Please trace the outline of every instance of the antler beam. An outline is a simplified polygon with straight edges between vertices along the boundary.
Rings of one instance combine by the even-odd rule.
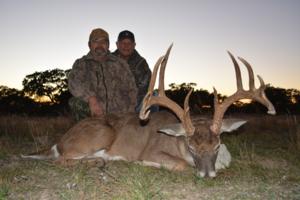
[[[188,101],[190,96],[192,92],[192,90],[189,92],[185,99],[184,108],[183,110],[178,104],[167,97],[165,93],[164,84],[164,76],[165,70],[170,52],[173,45],[172,43],[168,49],[165,55],[159,58],[154,67],[149,86],[148,91],[143,100],[143,102],[141,110],[139,115],[140,119],[144,120],[149,118],[150,111],[150,107],[153,105],[158,105],[166,107],[173,111],[175,113],[182,123],[185,129],[188,136],[193,135],[195,130],[190,117]],[[158,96],[153,96],[153,93],[157,74],[159,67],[160,69],[159,75]]]
[[[228,51],[229,56],[230,56],[235,68],[237,85],[237,91],[233,94],[220,103],[217,95],[217,91],[214,87],[214,115],[212,124],[210,128],[214,134],[219,134],[222,123],[223,116],[230,105],[236,101],[243,99],[251,99],[255,100],[259,102],[268,108],[268,114],[276,114],[273,104],[267,98],[264,91],[266,87],[262,78],[258,76],[260,82],[260,86],[257,90],[255,87],[254,80],[254,74],[251,65],[247,61],[242,58],[238,57],[238,58],[246,67],[248,71],[249,79],[249,90],[247,91],[243,89],[241,74],[239,65],[233,55]]]

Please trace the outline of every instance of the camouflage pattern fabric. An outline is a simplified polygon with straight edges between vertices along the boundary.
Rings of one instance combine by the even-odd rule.
[[[147,92],[149,84],[151,77],[151,71],[149,68],[148,64],[144,58],[143,58],[135,49],[133,53],[128,60],[128,63],[131,71],[134,76],[136,85],[138,89],[137,101],[136,112],[139,112],[141,105],[143,99]],[[113,54],[119,57],[120,55],[119,51],[117,50],[113,52]]]
[[[72,96],[69,100],[69,105],[71,112],[71,113],[73,117],[76,121],[79,121],[83,119],[91,116],[91,114],[88,103],[84,101],[79,98],[73,97]]]
[[[104,114],[120,114],[130,112],[134,112],[137,104],[137,89],[134,78],[127,63],[121,59],[111,54],[109,54],[106,61],[100,62],[93,59],[92,55],[90,53],[77,60],[76,60],[68,77],[68,86],[72,95],[87,104],[90,96],[95,96],[99,102],[103,105]],[[76,108],[84,108],[84,104],[77,104],[73,102]],[[80,112],[78,115],[82,115]]]

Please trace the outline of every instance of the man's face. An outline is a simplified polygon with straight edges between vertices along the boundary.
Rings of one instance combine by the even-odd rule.
[[[121,56],[125,58],[130,56],[134,51],[136,43],[129,39],[124,39],[122,40],[117,42],[116,44]]]
[[[108,43],[107,39],[103,38],[98,38],[100,39],[93,40],[89,42],[89,47],[93,55],[98,56],[105,56],[107,54],[109,47],[109,41]]]

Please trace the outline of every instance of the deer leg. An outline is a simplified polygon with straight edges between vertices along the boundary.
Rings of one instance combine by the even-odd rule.
[[[72,159],[68,159],[63,156],[59,156],[58,159],[55,160],[54,163],[60,165],[68,167],[73,166],[79,162],[79,160]]]
[[[181,171],[185,170],[188,165],[188,163],[184,160],[183,159],[169,154],[164,152],[159,152],[152,157],[152,159],[148,160],[144,160],[140,163],[145,166],[150,166],[159,168],[162,167],[172,171]]]
[[[100,157],[96,158],[85,158],[81,160],[81,164],[82,163],[86,164],[91,167],[104,167],[106,163],[104,159]]]
[[[56,164],[62,165],[68,167],[73,166],[80,163],[81,164],[86,164],[91,167],[95,166],[99,167],[103,167],[106,164],[104,159],[100,157],[94,158],[88,158],[88,157],[80,159],[69,159],[62,156],[61,156],[56,160],[53,162]]]

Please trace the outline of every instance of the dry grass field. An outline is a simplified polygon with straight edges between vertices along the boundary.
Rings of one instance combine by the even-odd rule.
[[[68,199],[72,200],[95,199],[179,199],[187,199],[191,200],[198,199],[300,199],[300,116],[274,116],[261,115],[246,117],[249,122],[237,131],[229,134],[225,132],[222,136],[222,140],[227,146],[232,155],[233,159],[231,166],[227,169],[220,171],[215,179],[204,179],[196,177],[192,167],[183,172],[170,172],[164,169],[156,169],[119,161],[109,163],[104,166],[92,166],[81,164],[68,168],[56,165],[50,162],[27,160],[21,159],[19,155],[33,152],[47,148],[57,141],[66,130],[72,126],[73,122],[65,117],[37,118],[22,116],[0,116],[0,200],[5,199]]]

